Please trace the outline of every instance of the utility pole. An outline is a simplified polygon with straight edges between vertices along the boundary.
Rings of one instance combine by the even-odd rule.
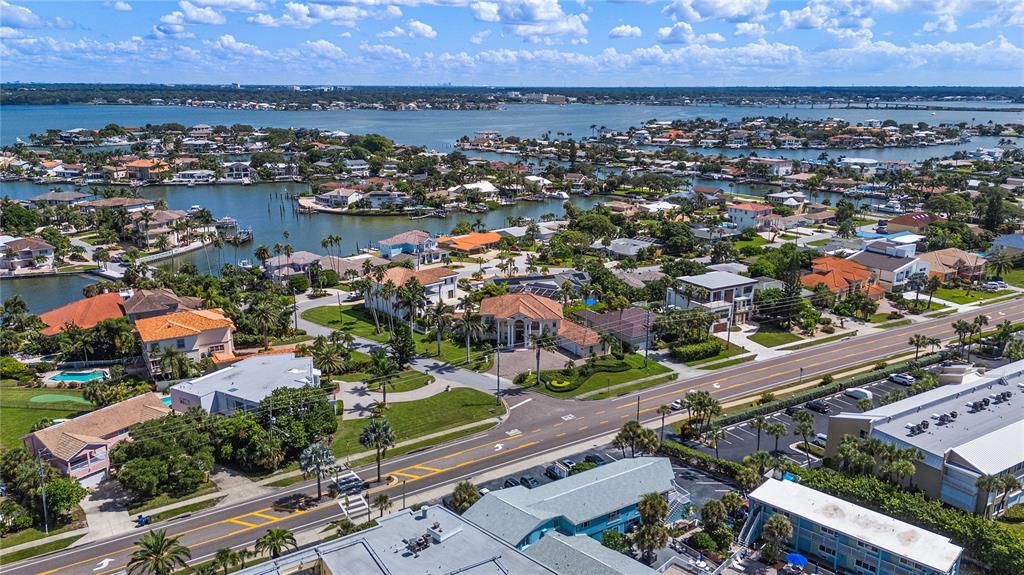
[[[495,404],[496,406],[500,406],[500,355],[501,351],[500,336],[499,332],[495,351],[496,369],[496,381]]]
[[[402,509],[406,509],[406,480],[402,480]]]
[[[636,405],[636,420],[639,424],[640,416],[640,395],[637,396]]]
[[[41,492],[44,521],[44,533],[48,535],[48,515],[46,497],[46,470],[44,465],[41,460],[37,460],[37,472],[40,478],[41,484]]]
[[[803,374],[804,369],[805,368],[801,367],[799,369],[799,380],[798,385],[802,384]]]
[[[650,304],[648,301],[647,306],[647,316],[645,328],[646,330],[645,336],[644,365],[646,369],[648,362],[649,350],[651,343],[650,339],[651,327],[650,314],[651,316],[650,308]]]

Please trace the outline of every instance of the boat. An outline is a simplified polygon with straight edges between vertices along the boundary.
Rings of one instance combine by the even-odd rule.
[[[198,205],[192,205],[186,212],[189,216],[194,215],[199,211],[203,209],[202,206]]]
[[[889,214],[901,214],[906,213],[901,202],[897,200],[891,200],[883,204],[874,204],[869,206],[870,210],[875,212]]]
[[[253,266],[250,260],[246,259],[245,259],[238,261],[238,267],[244,269],[251,269]]]

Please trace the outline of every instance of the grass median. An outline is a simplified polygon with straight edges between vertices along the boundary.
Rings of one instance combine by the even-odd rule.
[[[638,354],[625,354],[621,360],[609,355],[598,359],[588,368],[581,366],[577,367],[570,373],[560,370],[546,370],[541,373],[543,385],[537,386],[532,376],[525,385],[538,392],[554,397],[565,398],[574,397],[591,392],[606,390],[612,387],[642,379],[671,372],[669,368],[660,364],[653,360],[645,360],[643,356]]]

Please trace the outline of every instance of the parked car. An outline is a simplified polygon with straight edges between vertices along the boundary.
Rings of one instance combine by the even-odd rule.
[[[546,467],[544,474],[553,480],[557,480],[561,478],[558,468],[554,464]]]
[[[849,388],[844,391],[844,395],[851,398],[858,399],[866,399],[873,400],[873,396],[872,392],[866,389],[862,388],[855,388]]]
[[[822,433],[817,433],[811,443],[820,447],[824,448],[827,442],[827,435]]]
[[[904,373],[891,374],[888,379],[893,382],[901,385],[908,386],[912,385],[917,381],[914,377],[908,374]]]
[[[808,409],[822,414],[826,414],[830,413],[831,409],[830,405],[825,401],[820,399],[816,399],[806,403],[805,406]]]
[[[605,459],[599,454],[590,454],[585,457],[585,461],[595,464],[597,466],[601,466],[606,463]]]
[[[560,461],[560,462],[563,466],[569,470],[571,470],[576,464],[576,462],[570,458],[567,458]]]
[[[532,489],[539,486],[540,484],[538,480],[531,476],[525,475],[519,478],[520,484],[527,488]]]
[[[983,289],[992,290],[1004,289],[1009,286],[1003,281],[988,281],[982,284]]]
[[[520,481],[513,477],[505,479],[503,486],[505,488],[515,487],[520,485]]]
[[[670,404],[670,409],[673,411],[678,411],[683,409],[684,405],[683,401],[677,399]]]
[[[792,405],[788,407],[787,407],[784,412],[785,414],[791,416],[793,415],[802,409],[802,406],[798,405]]]

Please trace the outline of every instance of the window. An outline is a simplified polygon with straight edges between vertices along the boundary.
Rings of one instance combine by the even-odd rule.
[[[835,550],[831,548],[824,545],[818,545],[818,551],[824,555],[831,556],[835,556]]]
[[[591,524],[591,520],[587,520],[580,524],[579,527],[581,529],[585,529],[589,528]]]
[[[862,541],[857,541],[857,546],[864,549],[868,549],[872,552],[876,553],[880,550],[878,548]]]
[[[826,527],[821,527],[821,532],[828,535],[832,536],[836,536],[836,531]]]
[[[612,523],[619,520],[620,519],[620,515],[619,511],[614,511],[608,515],[608,520],[607,518],[608,523]]]
[[[185,340],[183,339],[177,339],[176,343],[176,347],[179,349],[184,349],[185,347]]]
[[[872,574],[876,572],[876,565],[865,560],[858,559],[855,561],[855,565],[866,573],[872,573]]]
[[[221,344],[217,344],[219,345],[213,345],[209,347],[208,352],[212,354],[212,353],[224,351],[225,349],[225,345]]]

